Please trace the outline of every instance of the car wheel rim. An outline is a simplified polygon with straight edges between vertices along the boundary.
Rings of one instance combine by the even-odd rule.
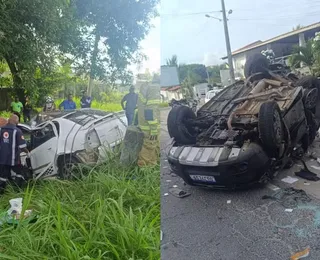
[[[282,126],[280,116],[278,112],[275,112],[273,118],[274,127],[275,137],[277,144],[280,144],[282,140]]]

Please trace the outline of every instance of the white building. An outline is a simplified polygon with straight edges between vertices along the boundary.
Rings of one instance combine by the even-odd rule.
[[[301,28],[275,37],[268,40],[262,41],[257,41],[241,48],[237,50],[232,53],[234,70],[235,70],[235,77],[244,77],[244,66],[247,58],[252,55],[257,53],[261,53],[261,51],[269,49],[273,50],[275,54],[276,60],[280,61],[282,60],[286,62],[288,58],[292,53],[293,48],[295,45],[304,46],[307,40],[316,36],[316,33],[320,31],[320,23],[317,23],[307,26]],[[227,57],[223,57],[222,59],[227,59]]]

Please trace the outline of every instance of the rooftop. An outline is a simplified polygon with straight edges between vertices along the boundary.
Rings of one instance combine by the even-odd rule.
[[[308,26],[303,27],[299,29],[288,32],[272,38],[264,41],[257,41],[243,47],[237,50],[232,52],[232,54],[233,56],[244,52],[250,50],[269,44],[292,36],[295,36],[301,33],[308,32],[308,31],[320,29],[320,22],[317,23],[315,23]],[[222,59],[226,59],[228,57],[222,57]]]

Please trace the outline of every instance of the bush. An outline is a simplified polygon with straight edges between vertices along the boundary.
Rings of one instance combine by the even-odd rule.
[[[16,193],[10,186],[0,200],[0,208],[4,213],[8,208],[8,200],[17,197],[23,197],[24,208],[33,210],[38,216],[37,222],[33,224],[22,222],[16,227],[3,223],[0,233],[0,259],[67,259],[71,260],[88,259],[115,259],[119,260],[128,259],[160,259],[160,189],[159,166],[143,168],[121,168],[119,164],[115,162],[102,165],[92,170],[85,170],[91,173],[84,179],[72,182],[68,181],[48,180],[37,183],[32,188]]]
[[[113,112],[120,111],[122,110],[121,103],[121,99],[118,104],[115,100],[108,102],[99,102],[95,100],[93,100],[92,103],[91,108],[96,109]],[[74,102],[76,103],[77,109],[81,108],[80,102],[80,98],[73,98]],[[63,102],[63,99],[59,99],[55,101],[56,106],[58,109],[59,105]]]

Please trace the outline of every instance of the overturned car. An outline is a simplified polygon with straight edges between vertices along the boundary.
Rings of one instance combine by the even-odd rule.
[[[57,176],[64,179],[72,178],[72,167],[76,164],[96,164],[103,161],[108,156],[108,152],[121,143],[124,137],[127,126],[127,121],[124,112],[114,113],[91,109],[84,109],[75,111],[51,113],[44,115],[45,121],[36,126],[21,124],[17,125],[22,131],[27,142],[27,147],[31,155],[21,154],[22,164],[30,170],[32,178],[36,179]]]
[[[167,125],[169,133],[174,141],[168,153],[168,160],[173,172],[180,176],[187,184],[191,185],[233,189],[252,185],[258,183],[264,183],[273,178],[277,171],[285,167],[289,167],[292,158],[300,158],[308,148],[315,138],[319,127],[320,117],[320,101],[318,91],[320,86],[318,79],[311,76],[299,78],[294,74],[283,70],[271,70],[259,58],[248,60],[245,68],[247,77],[246,81],[239,81],[227,87],[216,95],[195,114],[190,108],[183,106],[173,108],[169,113]]]

